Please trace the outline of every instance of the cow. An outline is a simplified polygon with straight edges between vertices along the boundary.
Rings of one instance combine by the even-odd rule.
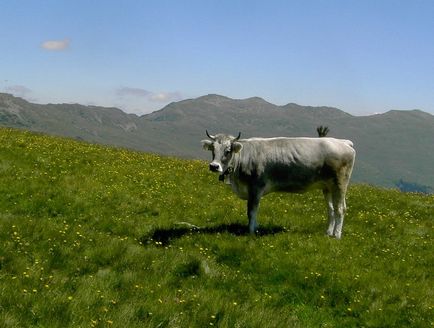
[[[338,139],[326,137],[318,138],[297,137],[293,138],[285,137],[240,139],[241,133],[236,137],[224,134],[210,135],[206,129],[207,139],[201,141],[204,149],[212,152],[212,160],[209,165],[210,171],[219,173],[219,180],[231,185],[232,189],[240,199],[247,200],[247,214],[249,222],[249,233],[256,234],[258,226],[256,219],[260,200],[262,196],[272,192],[302,193],[312,189],[321,189],[327,205],[329,224],[326,234],[340,240],[346,207],[345,198],[355,159],[355,151],[350,140]]]

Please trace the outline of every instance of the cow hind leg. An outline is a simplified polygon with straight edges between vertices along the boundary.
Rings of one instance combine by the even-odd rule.
[[[346,213],[346,200],[345,200],[347,189],[352,171],[354,162],[354,157],[348,164],[342,167],[341,171],[338,175],[337,181],[332,193],[333,208],[334,210],[335,224],[333,234],[333,236],[340,240],[342,231],[345,213]]]
[[[329,224],[326,232],[328,236],[333,236],[334,231],[335,227],[335,215],[333,203],[332,194],[329,189],[324,189],[323,192],[327,207]]]
[[[346,210],[345,195],[345,191],[339,188],[338,189],[334,191],[332,197],[334,213],[334,218],[335,222],[333,232],[331,235],[338,239],[342,238],[341,237],[344,219],[345,214]]]

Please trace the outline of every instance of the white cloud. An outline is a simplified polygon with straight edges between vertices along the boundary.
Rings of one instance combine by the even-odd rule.
[[[69,39],[65,39],[63,40],[50,40],[44,41],[41,45],[42,48],[49,51],[62,51],[67,49],[68,47],[69,49],[70,41]]]
[[[22,85],[13,85],[5,88],[5,91],[14,95],[14,96],[21,97],[25,97],[29,95],[32,91],[32,90]]]
[[[180,93],[176,92],[162,92],[158,93],[155,93],[150,96],[150,100],[152,101],[166,103],[164,102],[178,101],[182,99],[182,97]]]
[[[182,95],[178,92],[157,92],[157,93],[143,89],[139,88],[126,87],[122,87],[116,90],[116,95],[122,97],[138,97],[143,98],[150,102],[154,102],[165,103],[173,101],[178,101],[182,99]]]
[[[151,96],[152,94],[153,93],[144,89],[138,88],[124,87],[122,87],[116,90],[116,94],[121,97],[128,96],[140,97],[144,97],[146,98]]]

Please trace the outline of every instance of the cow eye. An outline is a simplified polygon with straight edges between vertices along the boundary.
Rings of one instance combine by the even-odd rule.
[[[224,154],[226,156],[230,154],[231,152],[232,151],[228,148],[229,149],[225,149]]]

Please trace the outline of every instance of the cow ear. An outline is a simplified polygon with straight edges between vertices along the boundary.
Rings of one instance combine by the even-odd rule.
[[[238,153],[243,147],[243,145],[242,144],[238,142],[234,142],[232,145],[232,149],[234,153]]]
[[[213,148],[213,142],[209,140],[202,140],[201,142],[204,150],[212,150]]]

